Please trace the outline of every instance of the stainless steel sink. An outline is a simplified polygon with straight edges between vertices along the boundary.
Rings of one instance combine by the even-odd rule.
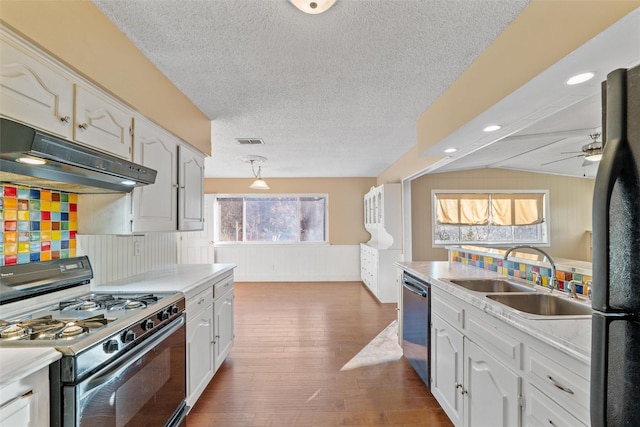
[[[477,292],[488,293],[517,292],[536,292],[533,288],[523,284],[519,284],[502,279],[450,279],[449,281],[466,289]]]
[[[536,293],[538,294],[503,294],[487,295],[487,298],[515,309],[522,312],[542,316],[587,316],[592,314],[592,308],[584,304],[548,294]]]

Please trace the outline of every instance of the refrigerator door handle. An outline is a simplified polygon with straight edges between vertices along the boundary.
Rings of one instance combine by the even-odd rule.
[[[622,174],[631,155],[626,136],[626,70],[619,69],[610,73],[603,85],[603,92],[606,98],[606,109],[608,118],[606,124],[606,137],[603,143],[603,156],[597,171],[592,208],[593,236],[593,280],[592,305],[594,309],[602,311],[609,311],[610,295],[609,283],[610,273],[610,261],[609,257],[610,241],[609,231],[610,227],[609,208],[615,183]]]

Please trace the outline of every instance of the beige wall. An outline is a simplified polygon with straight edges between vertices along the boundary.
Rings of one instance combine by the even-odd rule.
[[[211,121],[152,64],[96,6],[88,0],[50,1],[31,0],[27,1],[0,0],[0,20],[5,24],[85,77],[112,94],[164,128],[170,131],[206,154],[211,153]]]
[[[434,248],[432,242],[432,232],[431,191],[445,189],[491,190],[510,189],[524,189],[549,190],[550,212],[550,246],[548,252],[553,256],[590,262],[589,239],[587,230],[591,231],[592,211],[592,202],[594,183],[593,179],[565,177],[556,175],[531,173],[498,169],[477,170],[425,175],[412,181],[411,191],[412,199],[412,220],[413,260],[447,260],[447,252],[441,248]]]
[[[205,193],[232,194],[244,194],[248,193],[265,194],[312,193],[329,194],[329,242],[334,245],[354,245],[368,241],[370,236],[364,228],[363,219],[363,197],[376,182],[375,178],[304,178],[288,179],[269,178],[267,182],[271,189],[265,192],[248,189],[253,179],[229,179],[207,178],[205,182]]]

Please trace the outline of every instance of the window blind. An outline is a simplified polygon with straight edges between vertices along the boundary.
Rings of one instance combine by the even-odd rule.
[[[489,218],[489,194],[477,194],[471,193],[467,194],[457,193],[440,193],[436,195],[437,199],[437,220],[439,224],[460,225],[484,225],[488,224]]]
[[[544,194],[539,193],[436,193],[436,219],[438,224],[455,225],[485,225],[490,224],[500,226],[517,226],[538,224],[544,222],[544,211],[543,206]]]

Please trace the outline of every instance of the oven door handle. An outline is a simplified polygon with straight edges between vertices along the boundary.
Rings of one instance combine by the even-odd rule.
[[[86,384],[82,388],[82,394],[86,393],[108,382],[113,378],[118,376],[142,357],[152,350],[161,342],[180,328],[185,325],[184,314],[176,320],[155,334],[147,340],[143,341],[145,345],[139,345],[140,349],[130,351],[120,360],[115,363],[104,368],[82,383]]]

